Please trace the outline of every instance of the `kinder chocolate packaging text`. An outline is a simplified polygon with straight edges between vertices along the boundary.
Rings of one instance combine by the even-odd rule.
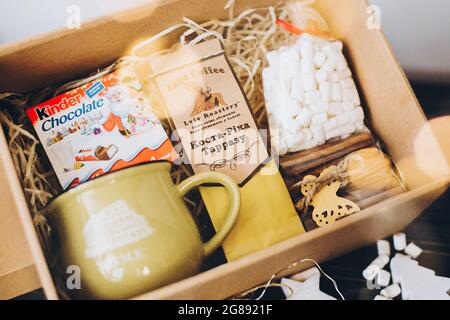
[[[55,97],[50,100],[28,109],[27,113],[34,127],[63,188],[67,189],[103,174],[141,163],[149,162],[155,160],[166,160],[171,161],[176,158],[176,154],[160,122],[153,112],[152,99],[143,89],[138,80],[130,84],[121,81],[119,69],[82,86]]]

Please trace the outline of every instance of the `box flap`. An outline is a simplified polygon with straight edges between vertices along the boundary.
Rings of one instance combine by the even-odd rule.
[[[0,161],[0,208],[0,244],[0,299],[8,299],[23,294],[40,287],[40,284],[35,271],[33,258],[30,252],[23,228],[12,196],[12,192],[10,188],[3,164]]]

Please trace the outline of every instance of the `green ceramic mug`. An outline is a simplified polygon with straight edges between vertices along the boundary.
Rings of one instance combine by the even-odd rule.
[[[196,175],[175,186],[170,177],[171,164],[167,162],[155,162],[137,166],[103,176],[83,184],[60,195],[47,206],[45,211],[55,231],[60,251],[62,271],[69,270],[79,270],[81,288],[68,288],[67,292],[71,298],[96,299],[122,299],[135,296],[198,273],[203,259],[219,247],[231,230],[238,215],[240,204],[240,194],[238,186],[231,178],[223,174],[213,172]],[[222,227],[211,240],[203,245],[197,226],[183,200],[183,196],[193,188],[206,183],[217,183],[222,185],[228,190],[230,197],[228,216]],[[61,283],[64,285],[70,275],[66,274]]]

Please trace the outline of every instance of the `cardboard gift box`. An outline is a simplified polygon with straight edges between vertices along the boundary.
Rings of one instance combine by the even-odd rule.
[[[268,249],[220,266],[192,277],[137,297],[141,299],[223,299],[267,281],[270,276],[299,258],[310,258],[321,262],[366,245],[403,229],[446,190],[450,180],[447,163],[407,80],[382,32],[369,26],[371,12],[365,0],[317,0],[315,6],[328,22],[334,36],[342,40],[361,93],[370,128],[384,144],[401,172],[409,191],[384,201],[325,228],[317,229],[280,243]],[[124,56],[133,44],[181,21],[183,15],[199,22],[213,18],[224,19],[227,14],[223,9],[226,1],[190,0],[163,0],[153,2],[143,7],[84,24],[80,30],[63,30],[17,44],[0,47],[0,91],[25,92],[81,77]],[[2,195],[2,220],[0,237],[7,239],[0,244],[0,292],[3,298],[36,288],[36,271],[48,299],[57,299],[58,295],[42,250],[19,179],[15,171],[3,130],[0,134],[1,173],[0,188]],[[242,0],[236,2],[235,13],[250,8],[277,4],[276,0]],[[176,41],[178,35],[174,34],[157,43],[158,50]],[[7,276],[14,270],[21,281],[10,281]],[[305,263],[289,271],[293,272],[311,267]],[[26,237],[35,266],[31,262],[24,236]],[[18,287],[14,292],[3,293],[12,286]]]
[[[33,258],[31,255],[20,219],[17,213],[17,207],[13,199],[12,189],[8,183],[8,178],[2,161],[0,164],[0,219],[1,223],[0,230],[0,299],[8,299],[28,292],[37,289],[41,286],[35,269]]]

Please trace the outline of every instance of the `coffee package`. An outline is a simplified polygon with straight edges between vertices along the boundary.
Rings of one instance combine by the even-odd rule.
[[[254,120],[249,103],[226,56],[219,40],[213,39],[191,46],[187,46],[171,53],[154,57],[151,61],[151,67],[154,73],[153,77],[160,92],[173,127],[183,146],[185,156],[189,161],[194,173],[209,172],[221,172],[231,176],[240,187],[241,197],[241,209],[235,226],[223,245],[226,258],[230,261],[260,250],[305,231],[297,214],[287,189],[275,163],[271,158],[266,148],[266,143]],[[224,205],[227,201],[227,191],[221,186],[203,186],[200,191],[213,225],[217,231],[225,220],[227,209]]]

